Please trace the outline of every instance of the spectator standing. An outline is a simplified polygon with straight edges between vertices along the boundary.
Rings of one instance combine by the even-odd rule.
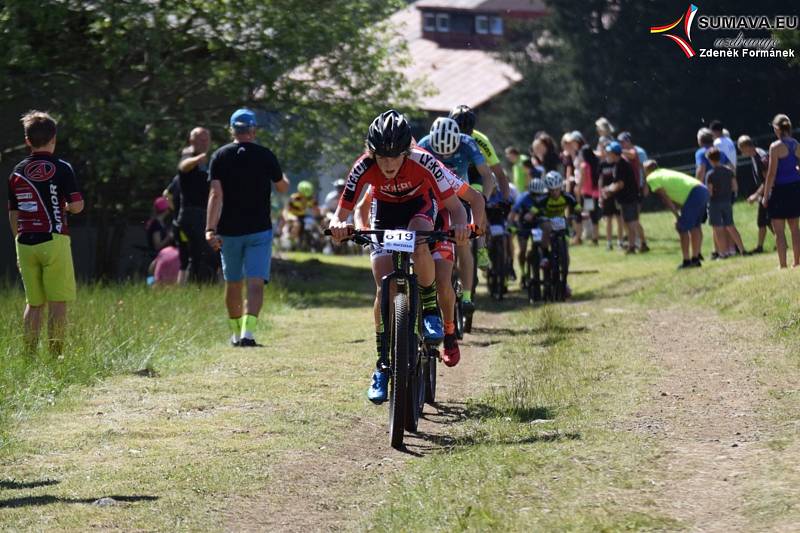
[[[26,305],[23,317],[25,348],[30,355],[37,349],[45,302],[48,307],[48,342],[51,353],[58,355],[62,353],[67,320],[66,315],[67,303],[76,300],[76,288],[68,225],[68,214],[77,214],[83,210],[84,202],[78,189],[76,176],[70,164],[54,155],[57,133],[57,123],[48,113],[32,110],[22,116],[25,143],[32,153],[16,165],[8,181],[9,223],[16,245],[17,262],[25,289]]]
[[[636,250],[636,239],[639,238],[641,243],[640,251],[645,252],[649,251],[643,229],[639,221],[639,200],[640,196],[639,185],[633,167],[622,156],[622,146],[617,142],[611,142],[607,148],[606,153],[606,160],[614,165],[613,172],[614,182],[603,189],[603,193],[608,200],[612,198],[617,201],[624,221],[628,229],[628,243],[627,254],[633,254]]]
[[[617,223],[617,242],[619,247],[623,248],[623,221],[615,200],[611,198],[606,198],[601,194],[599,199],[601,207],[601,212],[606,221],[607,250],[610,251],[614,249],[612,237],[613,237],[613,226],[615,219]],[[600,142],[600,149],[599,179],[598,186],[601,191],[612,184],[614,180],[614,172],[615,164],[608,161],[606,157],[607,153],[607,148],[610,143],[604,143]]]
[[[706,180],[706,176],[712,167],[706,156],[707,152],[714,146],[714,136],[710,128],[699,128],[697,135],[697,139],[699,147],[695,154],[695,177],[705,185],[707,184]],[[729,246],[727,235],[721,235],[716,233],[712,233],[714,248],[712,255],[712,259],[718,258]],[[729,160],[722,152],[721,163],[725,165],[729,164]]]
[[[189,145],[183,149],[178,166],[178,172],[181,194],[181,203],[177,218],[177,222],[180,232],[179,236],[185,239],[188,253],[188,265],[182,265],[192,279],[203,282],[214,281],[217,269],[217,257],[206,241],[203,233],[206,223],[206,212],[209,188],[208,181],[208,155],[211,141],[210,132],[201,126],[191,130],[189,137]]]
[[[725,241],[732,244],[727,250],[722,250],[719,258],[722,259],[745,252],[741,237],[734,223],[733,214],[732,200],[738,192],[738,184],[732,170],[727,166],[721,165],[721,151],[714,146],[705,154],[713,167],[707,175],[707,182],[710,196],[709,213],[710,223],[714,232],[719,234],[726,233],[717,237],[719,242]]]
[[[645,185],[644,166],[644,162],[648,160],[647,152],[641,147],[634,144],[632,136],[630,132],[625,131],[619,134],[618,141],[621,145],[623,149],[623,155],[633,166],[640,185],[640,190],[643,190]]]
[[[289,181],[283,174],[279,162],[271,150],[256,143],[256,116],[250,109],[240,109],[231,114],[230,125],[233,141],[214,152],[209,167],[210,186],[205,237],[213,249],[222,250],[222,265],[225,282],[225,300],[228,313],[232,345],[248,347],[257,346],[254,336],[258,316],[262,307],[264,286],[270,280],[271,254],[272,250],[271,189],[273,182],[278,192],[285,193],[289,191]],[[244,304],[242,293],[245,277],[247,298]]]
[[[737,146],[743,155],[750,158],[755,190],[747,199],[749,204],[758,203],[757,223],[758,231],[758,245],[749,253],[764,253],[763,247],[768,227],[772,231],[767,210],[761,203],[763,197],[765,176],[768,165],[768,154],[764,149],[757,147],[751,138],[746,135],[741,135],[737,141]]]
[[[595,121],[596,131],[598,138],[613,138],[616,131],[614,127],[606,117],[600,117]]]
[[[524,162],[529,159],[526,155],[520,153],[519,149],[513,146],[510,146],[505,149],[505,154],[506,158],[512,166],[512,182],[516,187],[518,191],[523,191],[528,189],[529,175],[524,165]]]
[[[772,124],[777,140],[770,145],[768,166],[762,203],[767,208],[775,235],[780,267],[785,269],[787,265],[786,259],[787,245],[784,226],[788,223],[791,234],[794,259],[793,266],[800,267],[800,228],[798,228],[798,217],[800,217],[800,173],[797,168],[800,157],[800,146],[797,140],[791,137],[792,125],[789,117],[783,114],[779,114],[774,117]]]
[[[725,165],[730,167],[735,177],[737,173],[737,156],[736,147],[720,120],[715,120],[710,123],[709,127],[714,138],[713,144],[724,156]]]
[[[539,132],[535,138],[531,145],[531,153],[535,158],[539,166],[541,166],[544,174],[550,171],[560,171],[561,161],[553,138],[545,132]]]
[[[710,129],[703,127],[698,130],[697,137],[698,148],[695,153],[695,176],[697,180],[704,184],[706,173],[710,170],[711,166],[710,163],[706,157],[706,152],[713,146],[714,138]]]
[[[656,160],[647,160],[645,164],[646,181],[648,189],[658,195],[662,201],[672,212],[676,218],[676,223],[675,227],[680,237],[683,261],[679,269],[701,267],[701,255],[703,235],[702,226],[706,213],[709,196],[707,187],[690,176],[679,172],[667,169],[659,169]]]
[[[582,219],[586,218],[591,221],[592,228],[592,241],[594,245],[598,245],[599,235],[599,223],[602,216],[599,199],[600,195],[599,181],[600,171],[600,161],[590,146],[584,145],[581,149],[581,162],[580,181],[578,185],[579,196],[578,203],[582,210],[581,217],[577,218],[577,228],[576,239],[583,235]]]

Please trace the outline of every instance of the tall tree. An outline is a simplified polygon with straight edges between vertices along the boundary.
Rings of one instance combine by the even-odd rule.
[[[310,167],[324,155],[335,156],[345,146],[358,148],[365,123],[390,102],[403,101],[408,95],[394,70],[396,49],[385,42],[385,28],[375,24],[403,2],[379,0],[344,0],[321,2],[310,0],[49,0],[32,5],[26,0],[6,0],[0,9],[0,80],[0,101],[5,109],[35,107],[51,109],[61,121],[60,151],[76,163],[89,208],[99,230],[97,274],[113,276],[127,212],[145,203],[175,171],[177,148],[191,126],[216,124],[217,141],[227,136],[222,127],[233,108],[247,105],[268,111],[271,122],[267,141],[289,168]],[[15,136],[5,144],[20,144]]]
[[[688,2],[664,2],[653,0],[548,0],[549,15],[537,22],[512,28],[509,56],[524,75],[524,80],[506,95],[499,106],[505,123],[519,141],[530,142],[535,131],[545,129],[555,134],[574,129],[594,134],[594,119],[605,115],[619,128],[632,131],[637,141],[655,153],[689,147],[693,144],[697,128],[718,117],[734,132],[767,133],[762,126],[776,111],[796,109],[796,99],[790,87],[797,87],[800,75],[782,59],[686,59],[674,42],[649,32],[651,26],[673,22],[687,9]],[[714,4],[707,9],[716,14],[776,14],[785,12],[785,2],[765,0],[756,4],[743,0],[725,1],[724,11]],[[712,47],[713,38],[734,35],[739,32],[700,32],[695,29],[692,40],[695,47]]]

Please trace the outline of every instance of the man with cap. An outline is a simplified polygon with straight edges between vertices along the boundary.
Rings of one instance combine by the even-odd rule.
[[[623,156],[632,165],[639,180],[640,189],[643,189],[645,185],[644,162],[648,160],[647,152],[641,147],[633,143],[631,132],[625,131],[618,135],[617,139],[623,150]]]
[[[636,252],[636,241],[638,236],[641,243],[640,251],[644,252],[649,251],[643,228],[639,221],[639,210],[640,188],[633,167],[622,155],[622,146],[617,142],[612,142],[606,148],[606,161],[613,165],[613,182],[603,188],[602,193],[607,200],[613,198],[619,206],[628,234],[628,255]]]
[[[271,150],[256,143],[256,117],[253,111],[243,108],[234,112],[229,120],[233,141],[214,152],[209,163],[209,181],[210,185],[205,236],[209,244],[216,250],[221,250],[223,271],[225,282],[225,300],[228,313],[232,345],[247,347],[258,346],[253,335],[262,304],[264,285],[269,281],[272,244],[271,189],[273,182],[278,192],[285,193],[289,191],[289,182],[283,173],[276,157]],[[244,302],[242,292],[246,281],[247,298]]]

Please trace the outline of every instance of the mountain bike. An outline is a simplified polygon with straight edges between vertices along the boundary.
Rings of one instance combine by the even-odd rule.
[[[391,251],[394,271],[381,279],[381,315],[386,326],[382,345],[389,347],[390,390],[389,395],[389,430],[391,447],[398,449],[402,448],[405,430],[415,432],[426,400],[426,392],[431,391],[435,395],[437,349],[425,342],[421,333],[421,311],[417,276],[412,270],[411,256],[417,245],[444,240],[452,240],[453,232],[394,230],[353,230],[350,239],[357,243],[380,250]],[[372,236],[382,236],[382,241],[375,240]],[[330,229],[324,233],[330,236]]]
[[[488,247],[491,265],[486,275],[488,288],[490,296],[497,300],[502,300],[503,296],[506,291],[507,259],[506,258],[506,236],[505,226],[501,224],[493,224],[489,226],[490,232]]]
[[[569,258],[567,245],[568,231],[568,227],[566,219],[562,217],[555,217],[549,219],[551,229],[550,236],[550,250],[549,267],[544,274],[546,279],[545,292],[544,296],[546,300],[556,302],[562,302],[566,300],[567,290],[567,278],[569,266]]]
[[[524,285],[527,289],[529,302],[534,303],[542,301],[543,283],[542,279],[541,262],[543,255],[542,243],[543,231],[539,228],[530,228],[531,237],[530,248],[527,253],[526,258],[527,268],[524,275],[526,276]]]

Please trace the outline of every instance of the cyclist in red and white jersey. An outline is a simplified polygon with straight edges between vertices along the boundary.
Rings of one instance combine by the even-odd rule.
[[[330,227],[334,240],[341,241],[349,235],[348,219],[362,193],[368,184],[374,187],[373,215],[371,223],[373,229],[406,229],[414,231],[429,231],[433,229],[439,206],[447,207],[451,214],[456,241],[464,244],[470,235],[466,225],[466,213],[445,175],[446,171],[431,154],[411,145],[412,141],[411,128],[403,114],[391,109],[377,117],[370,126],[366,140],[366,152],[356,160],[351,170]],[[413,253],[414,267],[419,283],[423,320],[423,336],[430,342],[440,342],[444,335],[437,304],[434,262],[427,244],[419,244]],[[378,362],[367,397],[376,404],[386,400],[388,385],[388,359],[386,349],[382,342],[383,326],[380,311],[381,279],[393,270],[391,255],[372,253],[372,269],[376,284],[376,296],[374,309]]]
[[[456,295],[451,282],[452,275],[456,254],[454,243],[449,241],[440,241],[429,245],[435,265],[435,274],[438,299],[444,322],[444,348],[441,360],[448,366],[456,366],[460,360],[460,350],[455,330],[455,303]],[[485,201],[482,194],[447,169],[445,176],[460,199],[466,202],[470,207],[473,214],[473,225],[477,228],[483,227],[485,219]],[[373,202],[373,190],[371,186],[359,202],[355,214],[356,228],[366,228],[370,226],[370,213]],[[448,209],[440,209],[435,222],[435,229],[439,231],[449,231],[451,227],[451,218]]]

